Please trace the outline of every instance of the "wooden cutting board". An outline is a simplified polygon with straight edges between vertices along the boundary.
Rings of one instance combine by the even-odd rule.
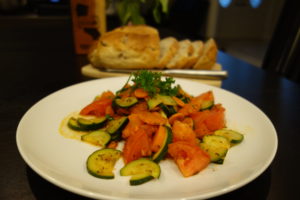
[[[81,68],[81,72],[84,76],[92,78],[104,78],[113,77],[124,76],[128,76],[127,74],[117,73],[105,72],[101,71],[94,67],[90,64],[86,65]],[[199,82],[205,84],[218,87],[221,87],[222,81],[223,80],[215,80],[197,79],[192,79],[190,78],[187,80],[191,80]],[[221,70],[222,68],[223,67],[219,64],[217,62],[213,68],[215,70]]]

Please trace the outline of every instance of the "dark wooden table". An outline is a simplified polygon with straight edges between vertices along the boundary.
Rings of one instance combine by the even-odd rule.
[[[53,92],[64,87],[86,80],[80,73],[79,69],[86,61],[83,57],[77,56],[73,53],[73,47],[70,21],[58,19],[44,19],[43,22],[33,19],[21,20],[7,19],[0,19],[0,86],[1,90],[0,107],[0,133],[1,137],[0,144],[0,199],[6,200],[61,199],[75,200],[87,198],[66,191],[50,183],[42,178],[25,164],[18,151],[16,144],[16,129],[19,121],[25,112],[40,99]],[[299,127],[300,121],[300,89],[299,84],[290,81],[271,72],[264,71],[220,51],[218,60],[229,73],[229,78],[223,82],[222,87],[243,97],[259,107],[271,119],[278,133],[279,147],[275,159],[267,170],[252,182],[237,190],[216,198],[221,200],[230,199],[266,199],[270,200],[293,199],[300,199],[298,188],[300,177],[299,169],[300,153],[300,131]]]

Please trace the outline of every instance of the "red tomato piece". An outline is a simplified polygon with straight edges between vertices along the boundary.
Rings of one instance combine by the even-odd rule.
[[[173,123],[172,129],[173,137],[173,142],[180,141],[184,141],[188,142],[192,144],[196,144],[197,140],[195,139],[197,138],[195,133],[191,127],[187,124],[177,120]]]
[[[219,104],[214,106],[211,110],[207,110],[194,113],[190,115],[194,122],[195,130],[197,137],[201,138],[205,135],[211,134],[216,130],[221,129],[225,127],[225,109]]]
[[[213,101],[214,99],[213,93],[212,91],[208,91],[196,97],[192,98],[190,102],[189,103],[184,105],[178,112],[181,113],[186,116],[191,114],[195,112],[198,112],[201,108],[203,102],[209,100],[209,101]]]
[[[168,149],[169,154],[171,155],[176,163],[179,169],[184,177],[188,177],[196,174],[207,167],[210,162],[210,156],[197,145],[188,143],[188,142],[183,141],[179,141],[174,143],[169,144]]]
[[[134,134],[131,134],[127,140],[125,141],[125,145],[123,151],[123,157],[125,164],[126,164],[134,160],[136,160],[142,157],[149,156],[150,156],[152,152],[151,149],[151,141],[146,132],[142,129],[141,129]]]
[[[99,99],[101,100],[97,100],[91,103],[82,109],[80,112],[81,115],[93,115],[98,117],[100,116],[104,116],[106,113],[106,108],[112,104],[112,99]]]

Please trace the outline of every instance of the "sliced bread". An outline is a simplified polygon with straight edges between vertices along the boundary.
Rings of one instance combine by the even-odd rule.
[[[177,69],[184,68],[189,61],[189,57],[192,55],[194,50],[193,49],[192,43],[190,40],[187,39],[179,41],[179,48],[177,52],[173,57],[168,63],[166,66],[168,68],[173,69]]]
[[[211,38],[205,42],[202,55],[199,58],[193,68],[196,69],[200,69],[209,70],[213,67],[216,62],[218,49],[216,44],[215,40]]]
[[[202,54],[203,53],[204,43],[200,40],[195,40],[197,41],[193,41],[192,44],[194,51],[192,55],[190,56],[189,61],[186,65],[185,68],[193,68],[193,67]]]
[[[179,48],[179,43],[176,38],[172,37],[167,37],[163,39],[161,39],[160,44],[160,56],[157,68],[165,68],[167,64],[174,56],[177,52]]]

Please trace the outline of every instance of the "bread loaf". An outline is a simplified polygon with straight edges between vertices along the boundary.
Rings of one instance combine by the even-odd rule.
[[[96,67],[105,68],[148,68],[153,68],[157,66],[160,54],[160,48],[159,44],[160,40],[158,31],[154,28],[144,25],[132,25],[128,26],[124,26],[113,30],[102,35],[95,45],[91,50],[88,56],[91,64]]]

